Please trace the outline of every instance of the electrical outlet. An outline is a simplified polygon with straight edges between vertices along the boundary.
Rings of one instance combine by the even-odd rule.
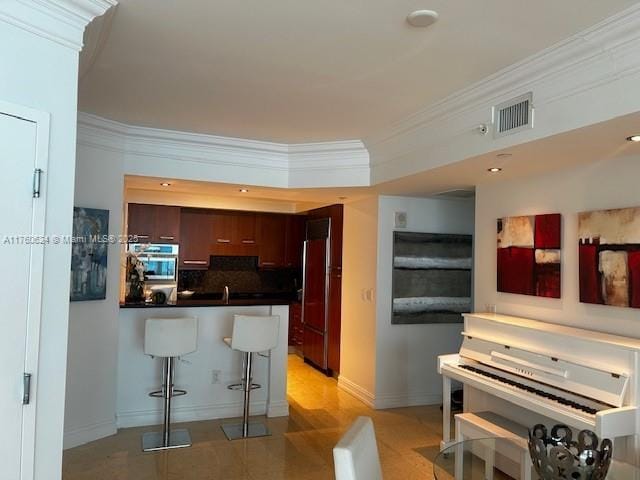
[[[220,382],[221,371],[219,370],[212,370],[211,373],[211,383],[214,384],[219,384]]]

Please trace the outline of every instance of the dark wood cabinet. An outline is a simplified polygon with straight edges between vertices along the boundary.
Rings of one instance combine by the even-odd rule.
[[[207,210],[183,209],[181,215],[180,239],[181,238],[179,255],[180,263],[180,267],[191,270],[200,269],[208,269],[210,260],[214,218],[212,214]]]
[[[298,302],[294,302],[290,304],[289,311],[289,346],[293,347],[301,352],[303,344],[304,330],[302,320],[302,305]]]
[[[256,245],[256,215],[252,213],[240,213],[235,215],[236,226],[235,224],[234,233],[232,237],[233,242],[239,245]]]
[[[306,216],[298,215],[288,215],[286,219],[285,246],[285,252],[284,265],[289,268],[301,268],[303,261],[303,251],[305,236]]]
[[[139,238],[140,243],[152,242],[157,243],[179,243],[180,239],[180,207],[172,206],[157,205],[130,203],[128,206],[128,225],[127,232],[129,236],[135,236]]]
[[[128,227],[127,231],[128,235],[137,237],[141,243],[152,241],[155,230],[155,205],[134,204],[132,203],[128,205]]]
[[[212,237],[213,241],[211,255],[233,256],[258,256],[258,250],[256,236],[256,215],[252,213],[226,211],[216,211],[212,214],[213,218]]]
[[[283,267],[285,263],[285,242],[286,216],[279,214],[261,214],[257,219],[258,234],[257,235],[259,258],[259,266],[265,268],[276,268]]]
[[[179,243],[180,239],[180,231],[181,209],[180,207],[172,206],[157,206],[156,211],[155,231],[156,239],[159,243]]]

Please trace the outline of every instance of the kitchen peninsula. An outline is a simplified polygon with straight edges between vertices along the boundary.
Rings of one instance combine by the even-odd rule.
[[[227,385],[239,382],[242,374],[242,354],[230,349],[222,340],[232,335],[234,315],[277,315],[280,319],[278,346],[267,356],[256,356],[253,381],[264,386],[252,394],[251,415],[288,416],[286,382],[288,343],[289,304],[298,300],[301,283],[303,242],[306,217],[301,215],[246,212],[130,203],[128,207],[127,231],[130,238],[137,238],[138,244],[129,245],[127,259],[128,269],[126,279],[130,280],[136,263],[145,271],[142,281],[144,296],[133,298],[130,282],[125,285],[119,317],[119,333],[118,422],[123,427],[157,424],[161,422],[162,403],[146,394],[156,389],[160,380],[161,363],[143,354],[145,319],[150,318],[173,318],[194,317],[198,319],[198,349],[176,363],[176,388],[188,390],[188,395],[175,398],[172,414],[175,422],[240,416],[242,412],[242,396],[240,392],[227,389]]]
[[[152,317],[169,318],[196,317],[198,321],[198,334],[197,351],[186,356],[176,363],[176,388],[188,390],[188,394],[174,399],[172,416],[174,423],[208,419],[240,417],[242,413],[242,392],[228,390],[227,385],[240,381],[242,369],[242,357],[240,353],[232,350],[223,342],[223,338],[231,336],[234,315],[277,315],[280,319],[278,346],[266,357],[256,355],[254,365],[254,382],[261,384],[263,388],[252,391],[251,415],[287,416],[289,411],[286,392],[289,305],[275,305],[229,305],[192,307],[150,306],[143,308],[121,308],[119,318],[117,413],[119,427],[128,427],[159,424],[162,420],[162,402],[158,399],[149,397],[148,393],[158,388],[161,376],[161,362],[145,355],[143,351],[145,320]]]

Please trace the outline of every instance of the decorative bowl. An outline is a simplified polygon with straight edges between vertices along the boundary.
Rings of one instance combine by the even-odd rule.
[[[551,430],[551,434],[547,435],[547,428],[541,424],[537,424],[529,432],[528,446],[534,468],[542,480],[604,480],[611,464],[613,445],[610,439],[603,439],[600,443],[596,434],[588,430],[580,430],[576,441],[572,439],[573,433],[569,426],[563,425],[555,425]]]

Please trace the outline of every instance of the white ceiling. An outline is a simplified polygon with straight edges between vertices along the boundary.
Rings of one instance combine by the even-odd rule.
[[[496,71],[557,42],[633,4],[636,0],[428,0],[327,0],[311,2],[306,0],[120,0],[112,22],[96,23],[90,30],[104,24],[112,29],[107,37],[94,34],[98,50],[86,48],[79,94],[80,110],[131,124],[289,143],[362,138]],[[417,8],[436,9],[441,19],[429,29],[416,29],[405,24],[405,15]]]
[[[440,192],[457,189],[472,189],[476,186],[509,181],[586,165],[596,162],[606,162],[618,158],[631,155],[640,155],[640,143],[626,141],[626,137],[640,131],[640,112],[564,133],[547,137],[532,142],[520,144],[507,150],[493,152],[392,181],[376,185],[375,189],[378,193],[388,195],[429,196]],[[487,171],[492,167],[503,168],[500,173],[491,173]],[[507,152],[512,156],[498,157]]]

